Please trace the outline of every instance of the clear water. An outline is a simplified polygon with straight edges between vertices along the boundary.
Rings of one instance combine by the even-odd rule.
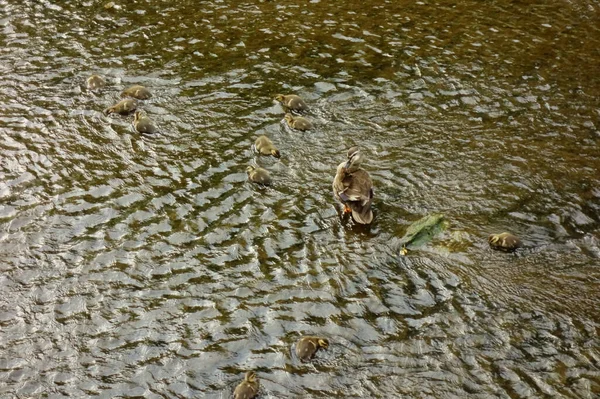
[[[257,370],[261,398],[592,398],[600,395],[600,243],[600,5],[596,0],[466,1],[152,1],[119,2],[108,10],[102,0],[65,2],[0,0],[0,288],[0,398],[227,398],[247,370]],[[375,221],[368,229],[341,218],[330,189],[335,169],[351,145],[361,145],[375,186]],[[142,104],[162,133],[143,137],[133,131],[130,117],[105,117],[101,111],[115,102],[122,88],[143,83],[155,96]],[[398,256],[397,242],[411,223],[430,213],[444,213],[451,226],[441,236],[405,257]],[[309,103],[313,132],[290,131],[282,122],[283,110],[272,100],[276,93],[298,93]],[[331,347],[310,364],[301,364],[289,350],[302,333],[328,336]],[[526,247],[512,255],[489,250],[487,235],[509,230],[522,238]],[[282,153],[281,160],[254,156],[250,146],[260,133],[271,137]],[[253,163],[269,169],[276,184],[270,189],[249,184],[244,169]],[[105,77],[109,86],[98,94],[85,90],[85,79],[95,72]]]

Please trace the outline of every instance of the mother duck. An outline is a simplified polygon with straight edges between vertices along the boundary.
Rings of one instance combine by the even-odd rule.
[[[361,224],[370,224],[373,219],[373,213],[371,209],[374,194],[372,181],[368,173],[360,167],[364,157],[357,145],[348,150],[347,155],[347,161],[339,164],[333,183],[334,197],[344,205],[344,213],[351,213],[354,220]]]

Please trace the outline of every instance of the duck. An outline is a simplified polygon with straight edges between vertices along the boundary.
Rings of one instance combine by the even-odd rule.
[[[280,158],[280,153],[271,140],[265,135],[260,135],[256,140],[254,144],[254,149],[258,152],[263,155],[271,155],[277,158]]]
[[[522,246],[521,240],[516,236],[508,232],[504,232],[499,234],[490,234],[488,238],[489,245],[493,249],[509,252],[515,251],[517,249]]]
[[[290,110],[298,112],[303,112],[308,110],[308,107],[302,98],[294,94],[286,95],[280,94],[275,95],[275,100],[279,102],[282,106]]]
[[[271,185],[272,181],[270,174],[267,170],[259,167],[252,166],[248,166],[246,170],[250,181],[260,184],[265,185]]]
[[[325,350],[329,347],[329,342],[327,339],[315,336],[305,336],[300,338],[296,345],[295,351],[297,356],[302,362],[306,362],[312,359],[315,355],[317,351],[321,348]]]
[[[146,88],[144,86],[138,85],[134,85],[122,91],[120,96],[121,98],[126,97],[132,97],[140,100],[144,100],[148,99],[153,96],[152,95],[150,91]]]
[[[372,181],[367,171],[361,168],[361,164],[364,159],[364,157],[358,146],[354,146],[347,151],[347,161],[339,164],[332,185],[333,187],[334,197],[344,205],[344,213],[351,213],[353,218],[357,223],[364,224],[370,224],[373,219],[373,214],[371,207],[374,195]]]
[[[141,110],[137,110],[134,114],[133,126],[139,133],[143,133],[152,134],[156,133],[158,130],[156,126],[152,120],[148,117],[147,117],[145,112]]]
[[[253,371],[248,371],[245,375],[244,379],[235,389],[233,395],[234,399],[251,399],[256,397],[259,389],[259,383],[257,380],[256,373]]]
[[[296,129],[302,131],[304,131],[312,129],[312,123],[307,119],[303,117],[298,116],[294,116],[290,113],[286,113],[284,117],[285,120],[291,128]]]
[[[101,76],[94,74],[87,78],[86,83],[87,89],[90,90],[98,90],[104,88],[106,84],[106,82]]]
[[[126,115],[130,114],[136,110],[138,104],[136,100],[132,99],[125,99],[112,106],[104,110],[104,114],[108,115],[112,113],[117,113],[122,115]]]

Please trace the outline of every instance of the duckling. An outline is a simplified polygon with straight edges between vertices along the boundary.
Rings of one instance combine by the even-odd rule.
[[[260,135],[256,140],[254,145],[254,149],[258,152],[263,155],[272,155],[277,158],[280,158],[280,153],[278,149],[274,145],[272,141],[265,135]]]
[[[267,170],[259,167],[252,166],[248,166],[246,170],[250,181],[260,184],[265,185],[271,185],[272,181],[270,174]]]
[[[508,252],[514,251],[518,248],[522,246],[521,240],[516,236],[507,232],[504,232],[500,234],[492,234],[488,237],[488,241],[492,249]]]
[[[308,119],[299,116],[295,117],[290,113],[286,113],[284,118],[288,124],[291,128],[299,130],[304,131],[312,129],[312,124]]]
[[[93,74],[86,81],[86,85],[88,90],[97,90],[101,89],[106,86],[106,82],[101,76]]]
[[[133,125],[138,132],[140,133],[155,134],[158,130],[156,126],[150,118],[146,116],[145,112],[141,110],[136,110],[134,116]]]
[[[234,399],[250,399],[255,398],[258,392],[259,388],[259,383],[257,380],[256,373],[253,371],[248,371],[245,375],[244,379],[235,389],[233,395]]]
[[[329,345],[329,341],[324,338],[313,336],[304,336],[297,342],[295,350],[298,358],[303,362],[305,362],[312,359],[320,348],[327,349]]]
[[[121,92],[120,98],[127,97],[132,97],[141,100],[149,99],[152,95],[150,91],[146,88],[144,86],[138,85],[134,85],[130,87]]]
[[[130,114],[136,110],[137,106],[137,101],[133,99],[125,99],[112,106],[104,110],[104,114],[108,115],[112,113],[117,113],[122,115],[126,115]]]
[[[280,102],[282,106],[290,110],[301,112],[307,111],[308,107],[301,97],[293,94],[287,95],[277,94],[275,98],[276,101]]]
[[[373,219],[373,214],[371,207],[374,195],[372,181],[368,173],[363,169],[360,166],[364,158],[358,147],[356,146],[349,149],[347,153],[348,160],[339,164],[333,183],[333,189],[335,198],[344,204],[344,213],[351,213],[354,220],[361,224],[370,224]]]

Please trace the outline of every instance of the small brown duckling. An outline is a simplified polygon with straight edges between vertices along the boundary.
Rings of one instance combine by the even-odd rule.
[[[152,120],[148,117],[147,117],[145,112],[141,110],[137,110],[134,114],[133,126],[139,133],[143,133],[152,134],[156,133],[158,130],[156,126]]]
[[[286,108],[298,112],[303,112],[308,110],[308,107],[301,97],[293,94],[287,95],[277,94],[275,98],[276,101],[280,102],[281,105]]]
[[[86,85],[88,90],[98,90],[104,88],[106,84],[106,82],[101,76],[93,74],[86,81]]]
[[[359,147],[356,146],[349,149],[347,153],[347,161],[339,164],[332,184],[334,193],[334,197],[344,205],[344,213],[351,213],[354,220],[361,224],[370,224],[373,219],[373,214],[371,207],[374,195],[373,188],[373,184],[368,172],[361,168],[361,164],[363,160],[363,155],[360,151]]]
[[[324,338],[313,336],[304,336],[297,342],[295,350],[298,358],[303,362],[309,361],[314,357],[316,353],[320,348],[327,349],[329,345],[329,341]]]
[[[516,236],[507,232],[505,232],[498,234],[492,234],[488,237],[488,241],[492,249],[508,252],[514,251],[518,248],[522,246],[521,240]]]
[[[245,375],[244,379],[235,389],[233,395],[234,399],[250,399],[255,398],[258,392],[259,388],[259,383],[257,380],[256,373],[253,371],[248,371]]]
[[[248,166],[246,170],[250,181],[260,184],[265,185],[271,185],[272,181],[270,174],[267,170],[259,167],[252,166]]]
[[[256,151],[263,155],[271,155],[277,158],[280,158],[280,153],[278,149],[274,145],[272,141],[265,135],[262,135],[257,138],[255,142],[254,147]]]
[[[137,101],[133,99],[125,99],[112,106],[104,110],[104,114],[108,115],[112,113],[117,113],[122,115],[126,115],[130,114],[136,110],[137,106]]]
[[[138,85],[134,85],[122,91],[120,96],[121,98],[126,97],[132,97],[140,100],[144,100],[149,99],[152,95],[150,91],[146,88],[144,86]]]
[[[284,118],[290,127],[297,130],[304,131],[312,129],[312,123],[307,119],[303,117],[298,116],[294,116],[290,113],[286,113]]]

